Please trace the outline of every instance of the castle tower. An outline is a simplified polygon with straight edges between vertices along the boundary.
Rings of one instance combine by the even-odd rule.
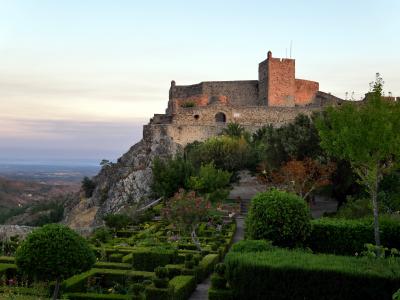
[[[295,59],[289,59],[273,58],[270,50],[268,53],[267,59],[259,64],[259,101],[261,105],[264,105],[278,107],[293,107],[295,104],[296,84],[295,75]]]

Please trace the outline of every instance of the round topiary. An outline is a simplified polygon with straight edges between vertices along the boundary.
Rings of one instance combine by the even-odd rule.
[[[72,230],[65,226],[57,224],[50,224],[42,227],[31,232],[17,250],[15,259],[18,269],[28,276],[41,280],[55,280],[56,284],[53,296],[53,300],[57,297],[61,281],[75,274],[83,272],[91,268],[96,259],[93,251],[85,239]]]
[[[248,214],[245,221],[245,228],[246,238],[251,239],[264,239],[272,241],[274,245],[285,247],[290,247],[301,246],[310,233],[311,229],[310,216],[309,208],[303,199],[294,194],[274,189],[269,191],[257,194],[252,200]]]

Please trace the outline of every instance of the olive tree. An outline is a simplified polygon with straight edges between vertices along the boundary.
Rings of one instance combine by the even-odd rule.
[[[317,126],[321,140],[321,147],[333,156],[349,161],[352,168],[359,178],[359,183],[365,187],[370,196],[372,202],[374,221],[374,234],[376,246],[380,246],[378,199],[377,199],[379,184],[385,174],[389,173],[398,167],[400,152],[400,103],[387,100],[382,97],[382,92],[383,82],[378,73],[376,80],[372,85],[371,91],[366,99],[365,103],[355,103],[345,104],[339,107],[333,108],[329,108],[326,112],[324,118],[320,118],[317,122]]]
[[[95,256],[87,241],[72,230],[65,226],[57,224],[50,224],[42,227],[31,232],[17,250],[15,259],[18,269],[24,274],[36,280],[55,280],[56,283],[53,295],[53,299],[57,299],[61,281],[75,274],[83,272],[91,268],[95,261]]]

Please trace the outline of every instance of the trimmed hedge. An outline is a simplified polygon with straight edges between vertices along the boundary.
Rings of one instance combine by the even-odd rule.
[[[166,267],[168,271],[169,277],[171,277],[171,278],[176,276],[181,275],[182,270],[184,269],[184,265],[182,264],[169,264],[164,267]]]
[[[158,288],[153,285],[155,284],[150,284],[152,285],[146,286],[145,293],[145,299],[148,300],[170,300],[172,292],[173,291],[169,288]]]
[[[125,270],[111,269],[98,269],[94,268],[88,271],[71,277],[63,282],[63,290],[67,292],[78,292],[84,290],[88,278],[99,275],[103,275],[104,279],[108,282],[113,283],[115,282],[122,283],[128,278],[132,280],[138,281],[146,279],[150,279],[154,277],[154,272],[138,271]]]
[[[369,243],[374,244],[374,236],[373,221],[371,218],[365,219],[352,220],[328,218],[323,218],[312,221],[312,232],[307,241],[307,245],[315,252],[326,253],[331,253],[343,255],[353,255],[364,250],[364,244]],[[400,249],[400,221],[385,217],[380,219],[381,243],[386,247]]]
[[[200,262],[199,263],[200,270],[199,279],[201,281],[205,279],[213,270],[215,265],[218,263],[219,259],[219,255],[217,254],[209,254],[205,256],[204,256]]]
[[[164,266],[168,264],[171,264],[175,262],[178,255],[177,250],[161,249],[150,249],[136,250],[132,252],[132,264],[133,268],[137,270],[150,271],[154,271],[155,268],[159,266]]]
[[[274,247],[270,241],[262,240],[242,240],[232,245],[231,250],[233,252],[239,252],[243,253],[252,252],[258,252],[267,251],[273,249]]]
[[[211,300],[232,300],[234,299],[233,295],[232,290],[223,290],[211,288],[208,292],[208,299]]]
[[[63,281],[62,285],[62,289],[63,291],[74,292],[78,292],[85,289],[86,283],[87,283],[87,279],[96,274],[95,269],[91,269],[91,270],[73,276]]]
[[[170,287],[173,289],[173,299],[176,300],[185,300],[189,298],[189,297],[196,288],[196,281],[194,276],[177,276],[172,279],[169,282]]]
[[[109,256],[109,261],[112,262],[117,262],[121,263],[122,262],[122,258],[126,255],[122,253],[114,253]]]
[[[95,263],[94,267],[100,269],[113,269],[128,270],[132,269],[132,264],[126,263],[109,262],[105,262],[99,261]]]
[[[391,299],[393,294],[400,285],[400,262],[391,260],[338,256],[322,254],[313,254],[300,251],[292,251],[284,249],[276,249],[268,252],[244,253],[229,252],[225,260],[226,268],[226,277],[236,299],[317,299],[327,299],[331,300],[348,299],[361,300]]]
[[[64,297],[67,297],[67,299],[74,300],[82,300],[80,299],[89,300],[109,299],[112,300],[133,300],[136,298],[132,298],[135,296],[128,295],[112,294],[107,294],[87,293],[66,293],[68,294],[63,294]]]
[[[0,256],[0,264],[13,264],[15,263],[15,259],[14,257],[6,256]]]
[[[19,287],[3,286],[1,287],[0,288],[0,295],[5,292],[9,292],[11,291],[13,295],[24,295],[43,296],[48,296],[48,291],[49,290],[45,289],[42,290],[38,289],[23,287]],[[0,298],[1,300],[1,295]]]

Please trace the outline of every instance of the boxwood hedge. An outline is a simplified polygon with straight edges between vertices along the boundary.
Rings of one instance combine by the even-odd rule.
[[[314,252],[327,253],[332,253],[342,255],[354,255],[364,250],[364,244],[369,243],[374,243],[374,234],[373,221],[371,218],[355,220],[328,218],[323,218],[311,221],[312,227],[311,234],[306,243]],[[386,247],[400,249],[400,221],[391,218],[385,217],[380,219],[381,243]]]
[[[351,257],[322,254],[315,254],[299,251],[280,249],[275,249],[270,251],[250,253],[229,252],[225,260],[226,268],[226,277],[236,299],[317,299],[327,299],[331,300],[348,299],[362,300],[391,299],[393,293],[400,287],[400,262],[386,259],[371,259],[364,257]]]

